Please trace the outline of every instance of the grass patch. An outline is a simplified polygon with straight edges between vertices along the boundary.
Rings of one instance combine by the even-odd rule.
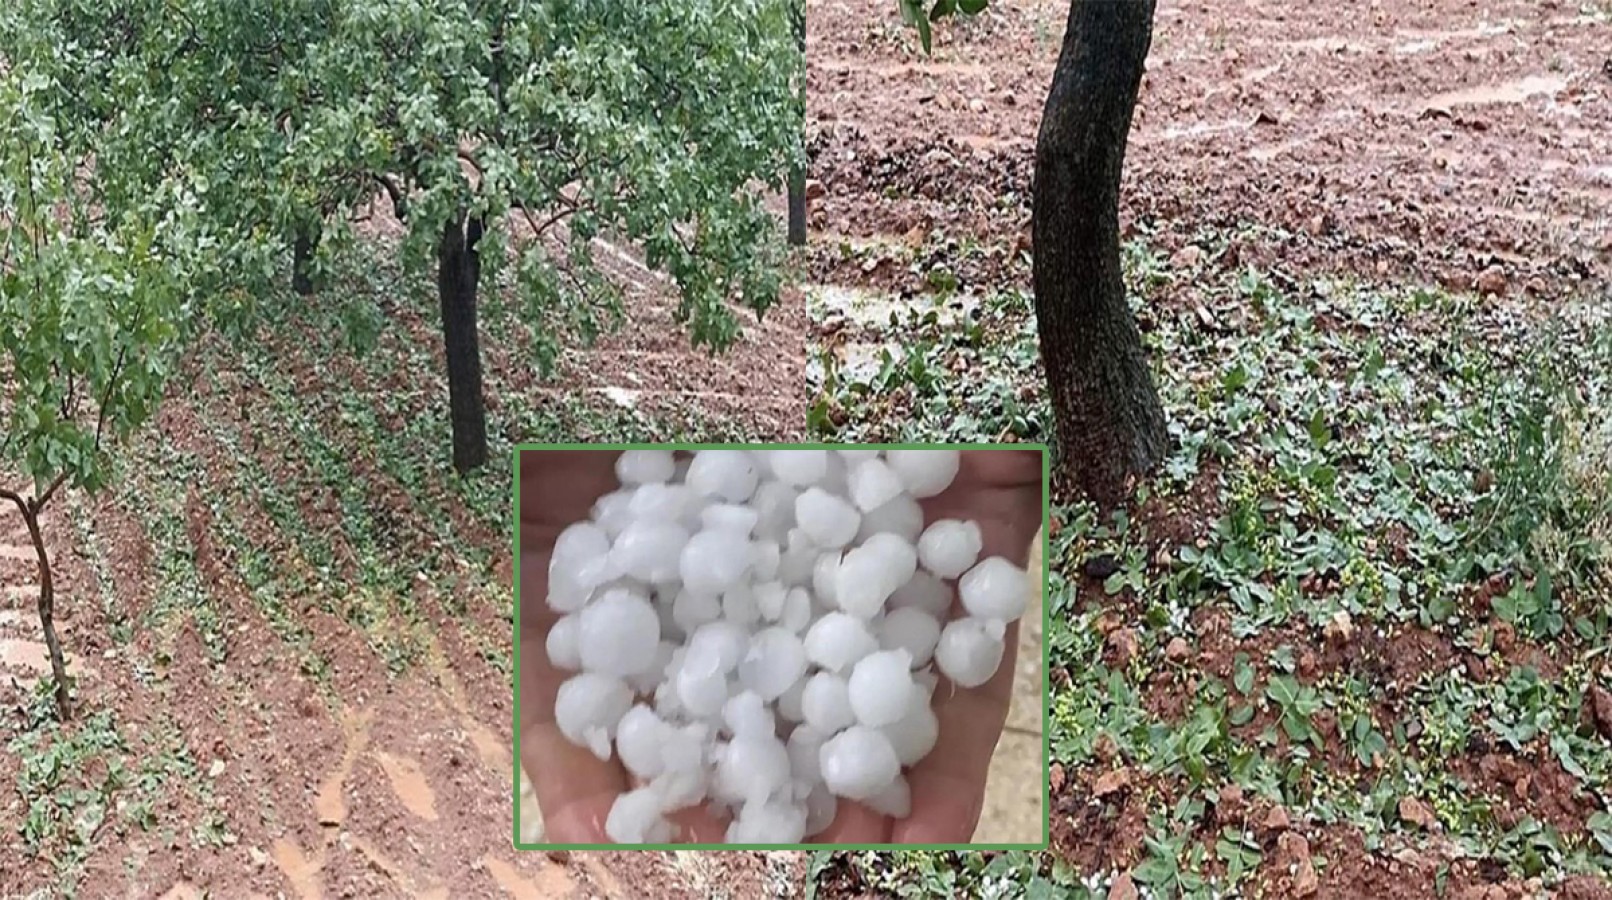
[[[1174,450],[1126,510],[1104,520],[1079,503],[1054,509],[1049,654],[1068,679],[1053,691],[1053,755],[1072,774],[1129,766],[1157,790],[1138,857],[1123,868],[1158,896],[1221,896],[1273,877],[1266,848],[1206,815],[1221,789],[1236,784],[1250,801],[1282,806],[1296,822],[1349,825],[1383,855],[1426,844],[1425,833],[1400,818],[1399,800],[1412,796],[1428,806],[1467,867],[1482,864],[1553,885],[1569,875],[1612,873],[1607,805],[1612,753],[1584,712],[1608,644],[1612,425],[1612,308],[1563,305],[1547,314],[1459,293],[1248,269],[1179,271],[1140,243],[1126,248],[1128,281],[1171,428]],[[821,353],[813,432],[836,440],[1047,438],[1049,415],[1039,382],[1033,317],[1024,298],[1006,294],[960,326],[903,314],[861,340],[901,339],[907,356],[852,375]],[[994,890],[971,862],[941,856],[856,854],[817,860],[824,886],[851,870],[880,896],[938,896]],[[1575,813],[1565,817],[1466,776],[1485,752],[1562,769]],[[1105,891],[1113,874],[1061,872],[1046,858],[995,863],[1015,872],[1003,897]],[[1445,648],[1436,665],[1395,671],[1393,642],[1418,637]],[[1213,622],[1233,644],[1200,661]],[[1131,652],[1114,654],[1115,629],[1125,628]],[[1324,663],[1328,641],[1343,644],[1339,661]],[[1172,640],[1186,642],[1187,658],[1166,656]]]

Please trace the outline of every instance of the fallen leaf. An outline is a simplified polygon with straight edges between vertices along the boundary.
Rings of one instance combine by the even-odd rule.
[[[1099,777],[1093,785],[1093,796],[1100,798],[1115,793],[1127,787],[1131,780],[1131,772],[1125,768],[1120,768],[1106,773]]]

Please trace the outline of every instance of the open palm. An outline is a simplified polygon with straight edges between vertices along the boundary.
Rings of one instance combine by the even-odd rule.
[[[521,756],[544,818],[547,843],[605,843],[604,823],[615,798],[632,787],[630,776],[617,760],[604,761],[564,738],[555,722],[554,703],[559,686],[571,674],[551,666],[543,649],[548,630],[559,617],[546,603],[548,556],[561,529],[586,516],[595,498],[618,487],[613,469],[617,453],[592,451],[547,451],[523,454],[520,465],[522,578],[520,610],[521,640]],[[814,840],[821,843],[960,843],[970,840],[979,819],[990,761],[1008,714],[1015,664],[1018,625],[1008,628],[1001,667],[989,681],[974,689],[958,689],[942,677],[934,695],[940,734],[935,749],[907,774],[913,809],[907,818],[895,821],[856,802],[841,800],[834,822]],[[973,518],[982,526],[983,556],[1001,555],[1023,566],[1041,519],[1041,455],[1032,451],[964,451],[958,477],[945,493],[921,502],[927,523],[946,518]],[[728,824],[700,805],[672,816],[686,841],[721,842]]]

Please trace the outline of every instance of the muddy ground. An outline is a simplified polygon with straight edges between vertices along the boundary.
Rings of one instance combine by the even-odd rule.
[[[1592,2],[1413,2],[1161,2],[1127,158],[1121,214],[1127,240],[1140,239],[1176,267],[1279,268],[1298,277],[1354,274],[1380,282],[1436,285],[1539,305],[1612,297],[1612,8]],[[808,145],[811,151],[813,249],[808,290],[832,313],[813,322],[816,342],[843,347],[847,325],[838,296],[863,297],[880,318],[904,299],[934,293],[937,266],[957,276],[949,290],[976,297],[1029,289],[1029,200],[1035,135],[1069,5],[1041,0],[996,4],[983,16],[938,27],[931,60],[881,0],[809,1]],[[1140,858],[1147,817],[1175,788],[1150,782],[1115,790],[1113,772],[1054,772],[1054,855],[1086,871],[1122,871]],[[1264,835],[1280,859],[1327,858],[1318,881],[1301,885],[1299,865],[1258,880],[1267,896],[1435,896],[1427,858],[1394,859],[1366,850],[1357,831],[1339,825],[1286,836],[1286,825]],[[1577,824],[1592,810],[1561,772],[1522,779],[1517,814]],[[1443,896],[1530,896],[1539,888],[1478,867],[1456,865]],[[1453,663],[1450,647],[1413,631],[1385,651],[1406,678]],[[1198,528],[1213,520],[1214,510],[1184,508],[1135,514],[1170,533],[1172,522]],[[1561,887],[1564,896],[1612,897],[1605,884],[1574,878]],[[1516,759],[1474,755],[1474,778],[1490,779]],[[1167,712],[1179,687],[1161,682],[1145,707]],[[1077,607],[1104,598],[1099,580],[1079,579]],[[833,897],[862,894],[854,881],[823,883]],[[1161,303],[1191,301],[1188,283]]]
[[[0,757],[0,898],[53,897],[65,882],[81,897],[413,897],[618,898],[794,895],[802,881],[801,859],[790,855],[604,854],[545,855],[512,848],[511,568],[508,531],[460,507],[441,465],[421,483],[404,485],[380,470],[377,451],[333,415],[329,433],[356,477],[367,479],[365,514],[382,535],[383,569],[430,557],[459,556],[449,580],[420,576],[410,595],[336,599],[315,590],[296,536],[277,530],[252,492],[296,498],[293,516],[310,531],[336,536],[338,566],[356,567],[333,487],[302,458],[285,455],[283,423],[268,421],[253,376],[215,346],[209,376],[195,358],[140,444],[148,458],[194,458],[194,473],[125,472],[140,488],[90,499],[64,491],[43,519],[56,577],[58,628],[81,679],[75,721],[55,737]],[[607,263],[629,289],[625,330],[562,357],[558,379],[542,382],[519,350],[484,334],[491,426],[505,442],[588,438],[583,435],[501,433],[511,391],[560,407],[586,409],[584,423],[630,416],[665,431],[695,420],[755,440],[800,438],[805,397],[777,386],[801,384],[802,352],[779,352],[805,326],[800,297],[790,296],[723,358],[692,350],[672,322],[673,292],[626,253]],[[286,356],[276,358],[289,397],[332,397],[332,385],[372,398],[403,391],[428,410],[444,403],[440,341],[425,305],[389,309],[392,329],[381,349],[417,361],[375,366],[306,351],[308,335],[282,335]],[[8,506],[0,520],[0,748],[16,734],[39,734],[33,684],[47,670],[32,602],[38,578],[21,520]],[[67,782],[55,794],[80,841],[47,840],[43,857],[25,849],[30,814],[21,788],[55,766],[54,753]],[[374,647],[376,636],[329,612],[354,603],[405,631],[415,661],[395,665]],[[179,498],[178,533],[153,533],[147,490]],[[240,546],[265,550],[270,590],[249,592]],[[284,639],[262,598],[276,599],[306,634],[306,652]],[[175,568],[195,571],[195,595],[174,597]],[[233,453],[253,447],[264,474],[251,476]],[[443,519],[450,520],[464,547],[440,547]],[[371,222],[369,240],[387,241],[388,229]],[[414,448],[423,455],[446,453],[446,433],[440,445]],[[328,662],[328,672],[310,672],[311,656]]]

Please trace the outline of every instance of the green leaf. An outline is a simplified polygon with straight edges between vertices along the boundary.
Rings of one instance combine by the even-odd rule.
[[[1251,693],[1254,685],[1255,673],[1249,657],[1246,653],[1240,652],[1234,656],[1233,682],[1236,689],[1245,696]]]

